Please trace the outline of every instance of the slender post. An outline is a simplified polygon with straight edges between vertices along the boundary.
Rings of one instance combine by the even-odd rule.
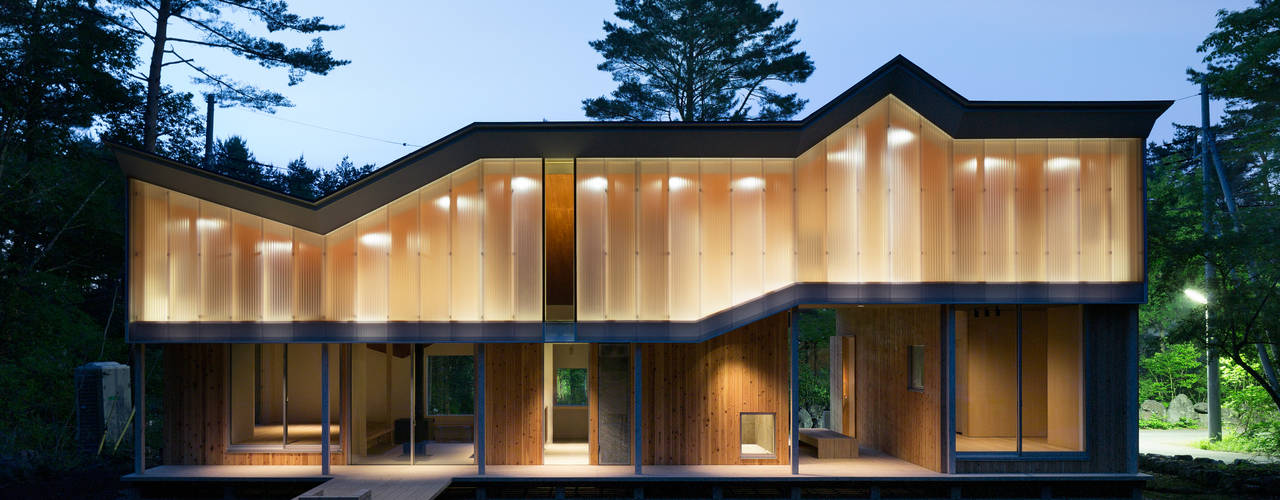
[[[790,426],[790,455],[791,471],[793,475],[799,474],[799,442],[798,438],[799,430],[798,412],[800,407],[799,394],[799,364],[798,341],[799,308],[792,308],[790,312],[789,340],[790,348]]]
[[[1206,85],[1202,81],[1201,92],[1202,144],[1200,149],[1202,169],[1202,201],[1203,233],[1206,239],[1212,234],[1212,224],[1211,215],[1213,199],[1211,193],[1212,148],[1209,115],[1209,98]],[[1208,312],[1208,304],[1205,304],[1205,332],[1208,345],[1206,356],[1207,374],[1207,395],[1209,438],[1214,441],[1221,440],[1221,408],[1218,352],[1213,343],[1214,339],[1209,335]],[[1206,253],[1204,276],[1206,290],[1212,293],[1213,267],[1207,251]]]
[[[330,475],[330,401],[329,352],[329,344],[321,344],[321,402],[322,410],[321,423],[322,427],[321,438],[321,449],[322,475]]]
[[[477,383],[476,391],[477,397],[476,415],[477,415],[475,447],[475,455],[478,468],[477,472],[480,476],[485,474],[485,451],[486,447],[485,422],[487,410],[486,403],[486,374],[485,355],[486,349],[484,344],[478,344],[476,355]]]
[[[213,153],[213,136],[215,100],[212,94],[206,95],[207,107],[206,129],[205,138],[204,155],[205,167],[208,168],[212,166],[213,162],[212,151]]]
[[[634,472],[637,476],[642,474],[642,358],[642,350],[639,344],[633,344],[633,397],[634,401],[633,428],[633,456]]]
[[[144,474],[146,467],[146,445],[145,441],[146,423],[145,366],[145,344],[133,344],[131,351],[133,358],[132,377],[133,381],[132,394],[133,404],[135,413],[133,421],[134,439],[134,474]]]

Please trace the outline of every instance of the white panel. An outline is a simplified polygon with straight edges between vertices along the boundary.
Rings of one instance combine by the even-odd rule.
[[[795,255],[794,206],[794,161],[789,159],[766,159],[763,166],[765,182],[764,205],[765,264],[764,291],[771,291],[789,285],[795,281],[796,260]]]
[[[356,246],[357,266],[356,279],[358,284],[356,298],[356,315],[358,321],[385,322],[388,318],[388,275],[391,237],[387,225],[388,209],[383,207],[357,220],[358,241]]]
[[[796,268],[797,282],[820,282],[827,281],[826,243],[826,222],[828,210],[826,204],[826,156],[824,143],[820,143],[801,155],[796,161],[795,190]]]
[[[1077,140],[1050,140],[1047,147],[1046,174],[1047,197],[1046,202],[1047,227],[1046,256],[1046,280],[1053,282],[1079,281],[1080,234],[1081,230],[1079,181],[1080,163]]]
[[[670,318],[674,321],[696,320],[701,317],[701,278],[699,254],[700,249],[699,184],[699,160],[673,159],[669,163],[670,177],[668,181],[669,193],[670,249]]]
[[[764,253],[764,190],[766,183],[764,176],[762,159],[733,159],[732,164],[731,198],[732,216],[732,269],[732,303],[737,304],[763,295]]]
[[[143,232],[140,245],[142,260],[143,277],[142,288],[144,297],[140,318],[144,321],[167,321],[169,304],[169,271],[167,219],[169,210],[168,205],[168,190],[148,184],[144,184],[142,190],[143,217],[141,221]]]
[[[958,282],[981,282],[984,278],[983,190],[984,184],[983,157],[984,145],[982,140],[956,140],[954,144],[954,150],[952,176],[954,188],[955,240],[955,258],[954,277]]]
[[[669,271],[668,238],[668,199],[667,184],[668,178],[667,159],[642,159],[638,161],[639,179],[639,211],[637,215],[639,232],[638,244],[638,276],[639,284],[637,298],[639,320],[667,320],[669,315],[668,275]]]
[[[167,223],[168,235],[169,271],[168,278],[170,287],[169,292],[168,321],[197,321],[199,317],[200,287],[197,220],[199,216],[199,202],[196,198],[175,192],[168,192],[168,218]]]
[[[514,319],[513,261],[514,257],[511,241],[512,230],[511,221],[511,183],[513,164],[511,160],[490,160],[483,160],[484,193],[482,197],[485,201],[484,210],[483,257],[484,297],[483,319],[490,321],[509,321]]]
[[[420,277],[421,296],[420,313],[422,321],[446,321],[450,319],[451,303],[451,230],[451,208],[454,204],[450,193],[451,177],[445,177],[428,185],[420,190],[419,204],[420,214]]]
[[[419,215],[420,206],[419,191],[415,191],[389,204],[387,216],[390,249],[388,276],[389,301],[388,308],[388,318],[392,321],[419,321],[420,293],[419,270],[420,264],[419,245],[420,241],[419,232],[420,228]]]
[[[889,213],[891,275],[889,280],[897,282],[919,282],[921,275],[920,195],[921,189],[921,120],[920,116],[900,101],[890,98],[889,127],[887,134],[887,169],[891,180],[888,194],[890,202]]]
[[[576,165],[576,205],[577,277],[577,318],[582,321],[597,321],[605,319],[604,291],[606,266],[607,223],[606,202],[608,183],[604,170],[604,161],[597,159],[578,159]]]
[[[1045,215],[1046,188],[1045,181],[1045,141],[1040,139],[1022,139],[1015,142],[1016,151],[1014,231],[1016,240],[1015,281],[1045,281],[1046,236]]]
[[[542,320],[543,296],[543,203],[542,159],[517,159],[514,163],[512,186],[513,248],[515,253],[513,274],[515,295],[514,314],[516,321],[538,321]]]
[[[636,320],[636,313],[636,203],[636,165],[633,159],[607,159],[605,165],[608,184],[607,201],[607,232],[605,318],[609,320]]]
[[[1141,214],[1142,210],[1139,150],[1138,140],[1114,139],[1110,141],[1109,150],[1111,177],[1111,215],[1112,281],[1127,282],[1137,282],[1143,279]]]
[[[263,276],[262,285],[264,302],[263,309],[263,321],[280,322],[290,321],[294,319],[293,275],[294,269],[293,258],[294,248],[292,227],[269,219],[263,219],[262,224],[263,232],[260,246],[263,257]]]
[[[858,278],[858,190],[855,158],[862,158],[865,146],[855,122],[851,122],[825,139],[826,161],[826,236],[827,280],[831,282],[856,282]]]
[[[921,184],[921,223],[920,230],[922,253],[921,280],[927,282],[945,282],[954,280],[953,270],[955,259],[955,233],[954,196],[952,186],[951,149],[952,141],[945,133],[928,122],[924,122],[922,127]]]
[[[858,128],[854,138],[855,142],[866,145],[855,149],[854,163],[858,178],[858,228],[859,274],[861,282],[884,282],[891,278],[889,254],[889,192],[891,179],[886,158],[888,119],[888,99],[885,98],[858,117]]]
[[[702,314],[706,315],[730,306],[732,282],[730,249],[732,244],[730,201],[730,162],[726,159],[703,159],[700,163],[701,197],[699,205],[701,214],[700,222]]]
[[[326,298],[325,319],[331,321],[352,321],[356,319],[356,254],[357,236],[355,221],[325,235],[325,282],[324,291]]]
[[[317,321],[323,319],[324,311],[324,260],[325,238],[318,234],[294,228],[294,259],[294,319],[300,321]]]
[[[1010,282],[1015,280],[1015,250],[1014,213],[1015,209],[1014,176],[1014,140],[986,140],[985,145],[985,152],[983,164],[984,185],[983,204],[984,263],[985,281],[994,282]]]
[[[261,321],[263,317],[263,257],[261,244],[262,238],[262,218],[232,209],[233,284],[233,321]]]
[[[1081,280],[1089,282],[1099,282],[1111,280],[1110,233],[1110,163],[1108,159],[1108,141],[1104,139],[1080,140],[1079,151],[1080,155],[1081,221],[1080,229],[1081,267]]]
[[[481,169],[478,161],[452,174],[451,235],[451,319],[455,321],[477,321],[482,319],[482,237],[484,206],[483,194],[481,190]]]

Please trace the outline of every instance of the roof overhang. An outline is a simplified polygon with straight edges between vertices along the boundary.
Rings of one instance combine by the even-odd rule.
[[[519,122],[473,123],[384,166],[349,186],[314,202],[272,191],[123,145],[110,144],[125,175],[323,235],[475,160],[485,158],[589,157],[720,157],[795,158],[886,96],[892,94],[956,139],[1045,138],[1146,138],[1156,120],[1174,101],[969,101],[902,56],[897,56],[805,119],[786,122]]]

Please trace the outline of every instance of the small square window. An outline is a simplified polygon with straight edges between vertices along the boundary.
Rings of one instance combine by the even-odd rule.
[[[748,459],[769,459],[776,458],[775,414],[771,413],[740,413],[740,440],[741,458]]]
[[[909,345],[909,381],[908,390],[924,391],[924,355],[925,345]]]

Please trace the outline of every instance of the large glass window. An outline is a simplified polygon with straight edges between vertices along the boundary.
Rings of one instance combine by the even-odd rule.
[[[230,445],[260,449],[287,449],[317,447],[321,444],[322,403],[321,344],[235,344],[230,347]],[[331,348],[329,359],[330,443],[336,448],[341,441],[339,371],[339,354]]]
[[[740,457],[747,459],[765,459],[776,458],[775,423],[775,415],[771,413],[745,413],[740,413]]]
[[[956,452],[1083,452],[1083,332],[1080,306],[1006,306],[957,307],[955,314],[956,354]]]
[[[560,406],[582,406],[588,403],[587,368],[557,368],[555,374],[555,405]]]

